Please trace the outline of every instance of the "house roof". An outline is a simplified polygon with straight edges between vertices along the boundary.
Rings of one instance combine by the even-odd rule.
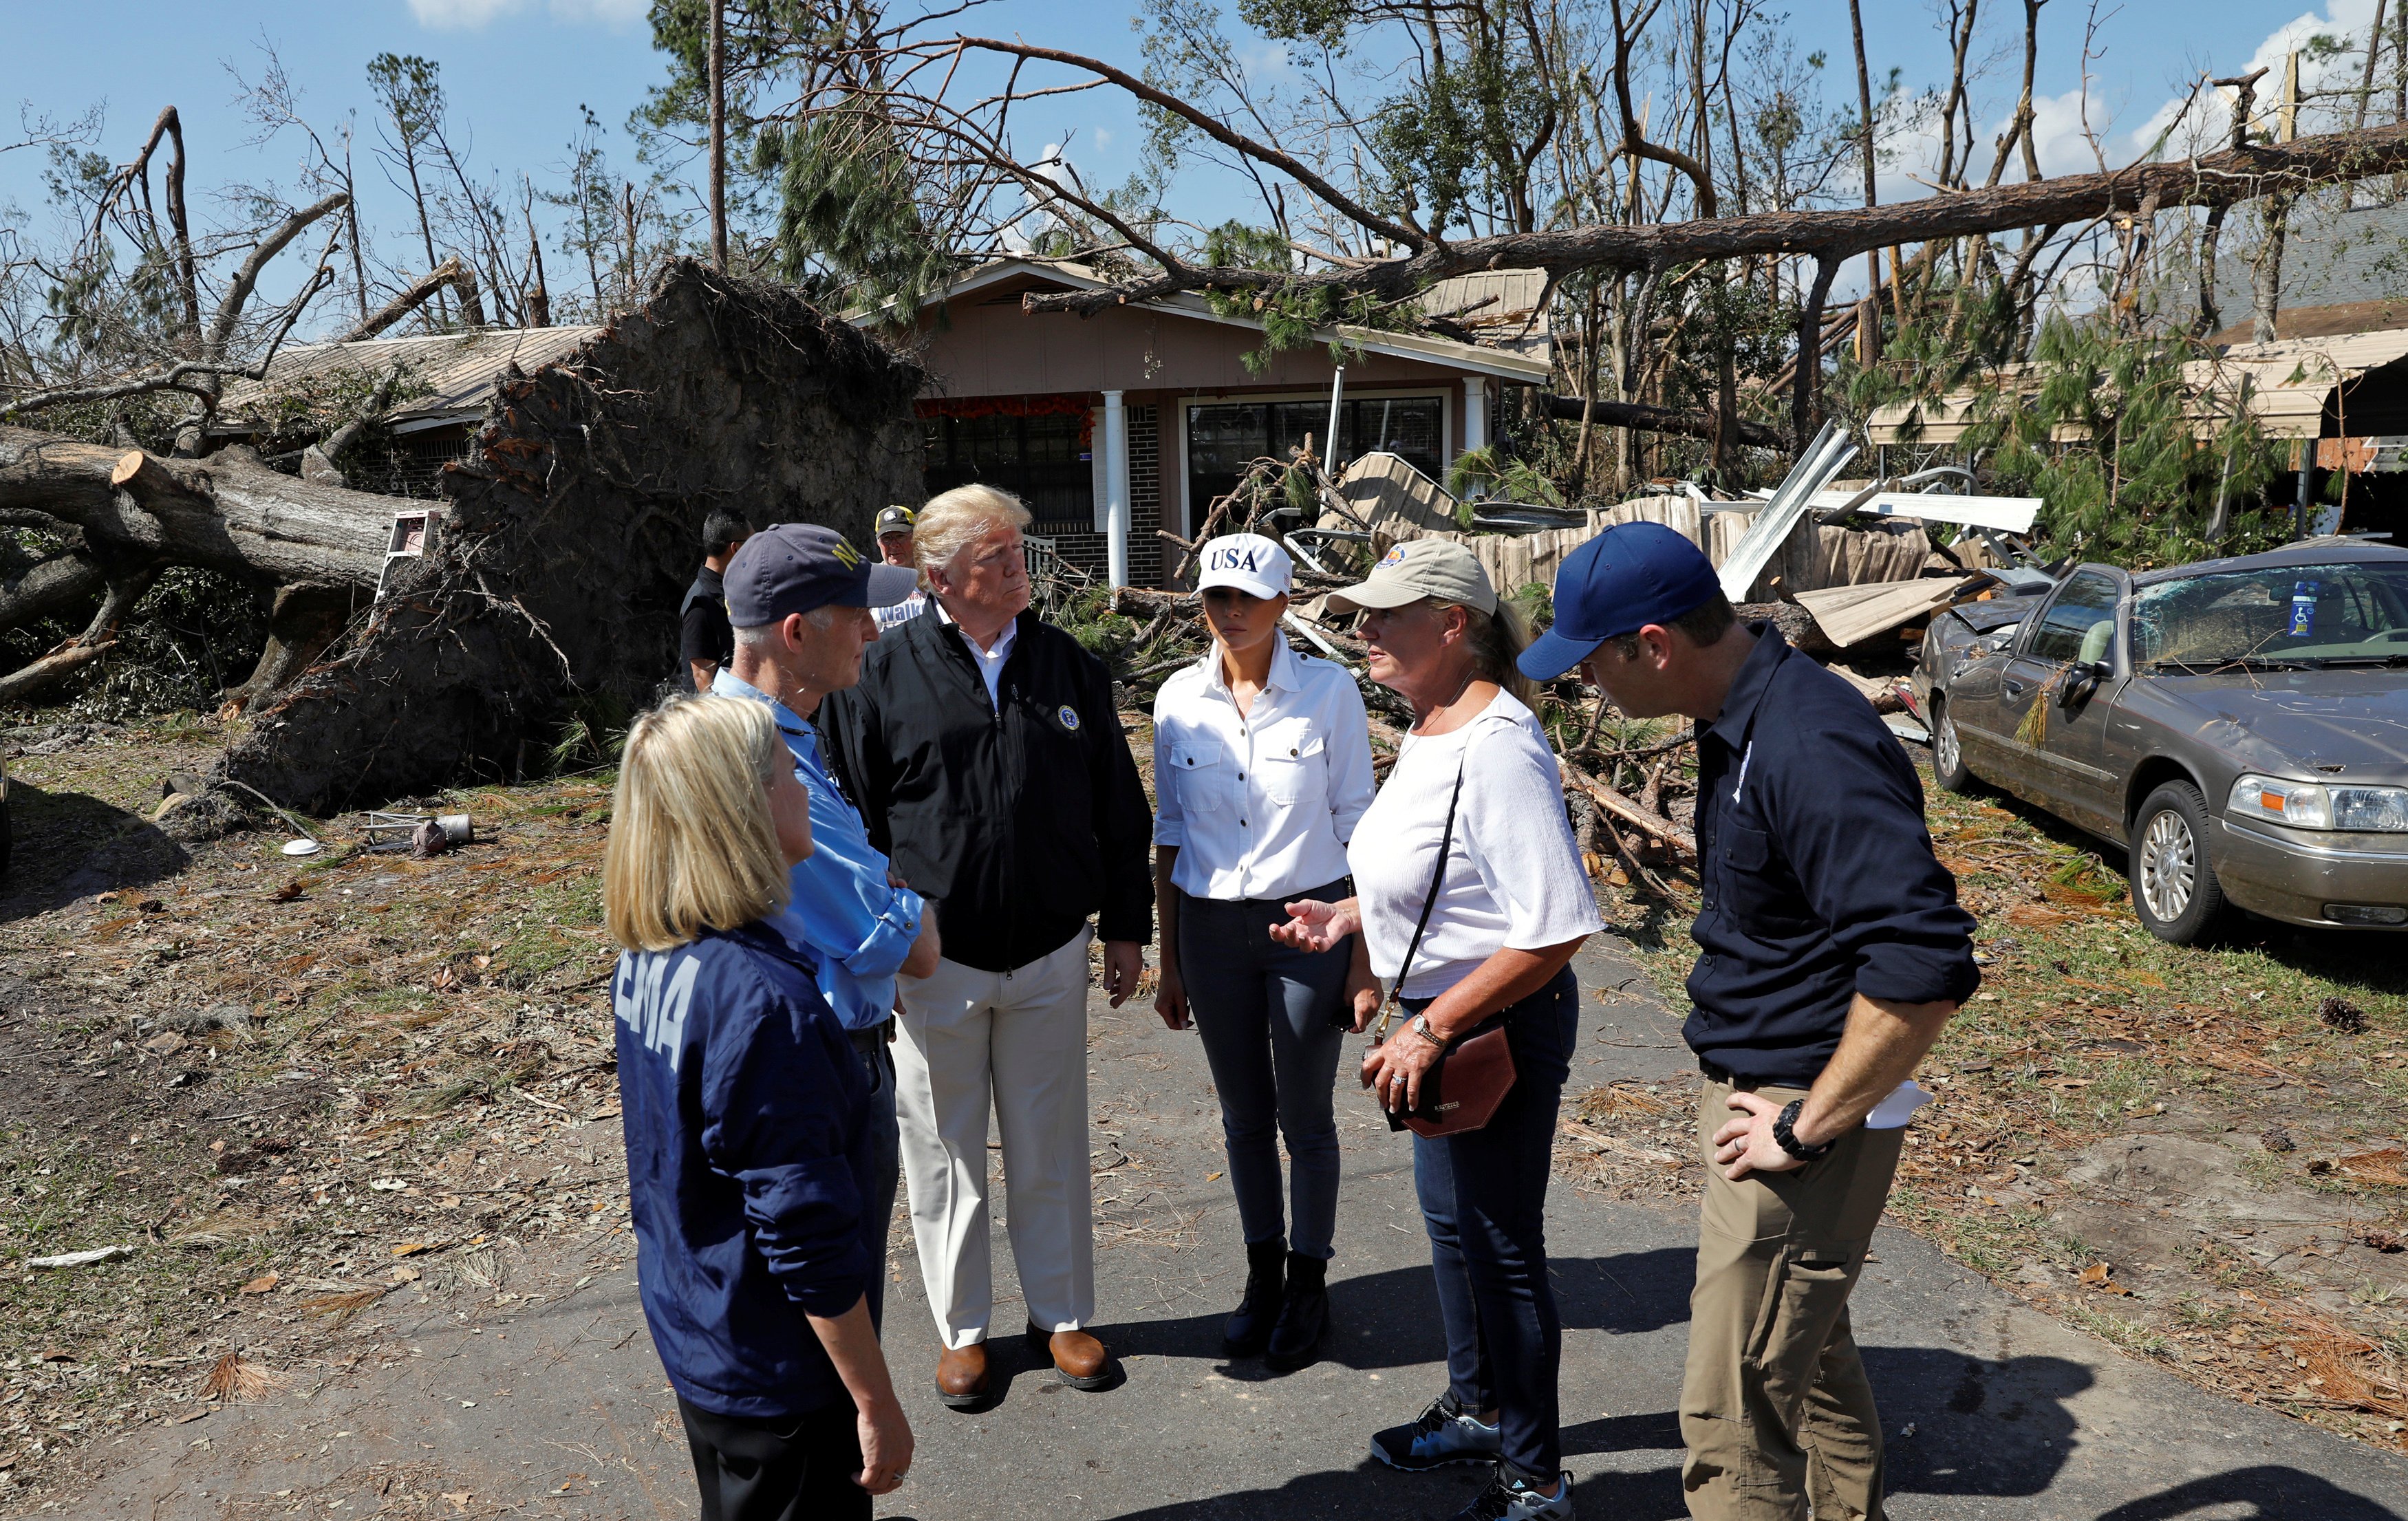
[[[280,351],[263,380],[239,380],[229,386],[222,398],[216,432],[248,432],[258,423],[257,409],[266,400],[308,381],[327,380],[350,370],[379,378],[394,364],[405,365],[409,380],[433,388],[430,394],[414,396],[387,416],[399,432],[471,417],[482,412],[505,369],[513,363],[524,373],[563,359],[603,331],[596,325],[574,325],[531,329],[488,329],[462,333],[297,346]]]
[[[1520,335],[1545,279],[1541,271],[1493,271],[1437,284],[1424,296],[1426,309],[1440,312],[1461,310],[1493,294],[1498,299],[1455,319],[1463,324],[1499,327],[1512,343],[1500,346],[1341,324],[1313,330],[1311,339],[1318,343],[1340,343],[1369,352],[1415,361],[1525,384],[1544,384],[1552,374],[1550,340],[1543,323],[1533,324],[1530,335]],[[994,260],[963,273],[935,298],[945,302],[1012,280],[1028,279],[1075,289],[1108,292],[1115,283],[1090,266],[1068,261],[1012,256]],[[1126,304],[1209,323],[1263,331],[1263,322],[1239,313],[1219,314],[1200,294],[1182,292]],[[891,303],[851,315],[857,326],[876,325],[893,309]],[[1538,284],[1525,294],[1524,283],[1500,277],[1526,277]],[[1517,294],[1531,304],[1513,309]]]
[[[2361,198],[2380,188],[2372,180],[2354,189],[2352,207],[2341,210],[2332,195],[2294,205],[2281,266],[2277,331],[2286,337],[2309,337],[2290,325],[2294,309],[2396,298],[2408,273],[2408,202],[2370,203]],[[2217,263],[2216,304],[2227,319],[2245,324],[2254,308],[2255,261],[2229,250]]]
[[[2229,345],[2216,356],[2191,361],[2184,366],[2185,381],[2194,397],[2187,409],[2203,435],[2222,425],[2245,388],[2249,407],[2268,438],[2312,438],[2320,436],[2326,404],[2336,387],[2408,356],[2408,328]],[[1932,402],[1892,402],[1875,409],[1866,422],[1869,439],[1873,444],[1949,444],[1960,441],[1972,424],[1971,393],[1953,393]],[[2012,388],[2033,372],[2020,364],[2002,371],[2001,380]],[[2059,438],[2079,438],[2080,431],[2058,429]]]

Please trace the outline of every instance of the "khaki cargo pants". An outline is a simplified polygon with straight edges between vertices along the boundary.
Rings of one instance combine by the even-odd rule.
[[[1725,1103],[1733,1087],[1709,1080],[1700,1098],[1699,1140],[1708,1162],[1685,1376],[1678,1413],[1686,1454],[1683,1478],[1690,1515],[1710,1521],[1883,1521],[1882,1439],[1878,1413],[1851,1332],[1847,1303],[1889,1191],[1905,1131],[1857,1129],[1842,1138],[1830,1153],[1799,1169],[1728,1182],[1713,1163],[1713,1136],[1735,1112]],[[1801,1089],[1764,1086],[1754,1091],[1777,1105],[1803,1096]]]

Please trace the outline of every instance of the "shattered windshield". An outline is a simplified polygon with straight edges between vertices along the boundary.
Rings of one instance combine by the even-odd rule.
[[[2133,602],[2132,631],[2135,664],[2209,668],[2240,663],[2375,665],[2408,664],[2408,564],[2381,563],[2294,566],[2198,575],[2140,589]]]

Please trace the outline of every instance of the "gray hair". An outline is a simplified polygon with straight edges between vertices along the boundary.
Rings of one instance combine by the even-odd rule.
[[[778,632],[782,625],[782,619],[771,623],[733,628],[732,632],[737,646],[757,650],[775,645]],[[824,605],[800,614],[812,627],[824,631],[829,627],[832,620],[832,610]]]

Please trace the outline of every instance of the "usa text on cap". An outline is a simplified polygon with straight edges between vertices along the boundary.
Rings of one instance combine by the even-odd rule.
[[[1293,584],[1293,562],[1285,550],[1269,538],[1251,532],[1222,536],[1207,542],[1200,551],[1201,571],[1197,584],[1199,591],[1226,585],[1266,599],[1289,593]]]

